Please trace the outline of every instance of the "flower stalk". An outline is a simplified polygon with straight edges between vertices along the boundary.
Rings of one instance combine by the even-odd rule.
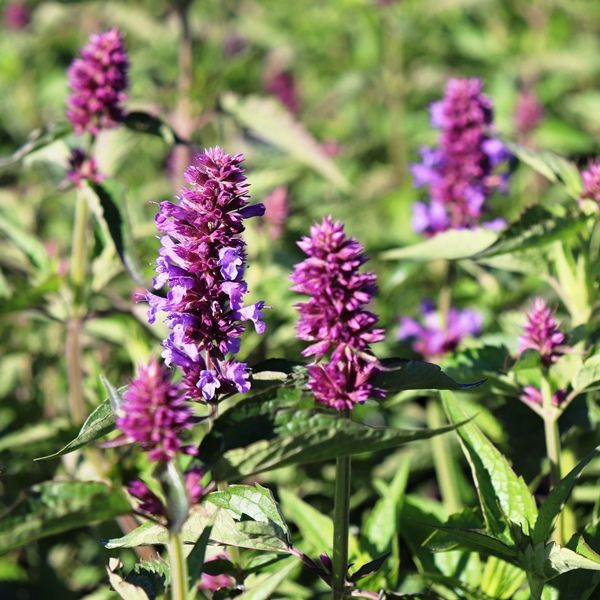
[[[173,532],[170,536],[168,546],[168,554],[171,573],[171,600],[187,600],[188,594],[187,582],[188,580],[187,565],[183,547],[183,541],[180,533],[175,534]]]
[[[351,467],[351,457],[347,456],[337,457],[336,464],[335,495],[334,500],[334,528],[333,549],[332,600],[341,600],[346,597],[345,588],[346,577],[348,566],[349,507],[350,499]]]

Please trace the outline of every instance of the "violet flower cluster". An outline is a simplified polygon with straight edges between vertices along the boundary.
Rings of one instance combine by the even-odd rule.
[[[89,42],[82,50],[80,56],[73,61],[68,71],[71,94],[68,101],[67,116],[78,135],[87,131],[94,135],[101,130],[113,127],[123,120],[125,114],[121,104],[126,98],[126,90],[128,83],[127,73],[129,65],[122,36],[116,28],[105,32],[92,35]]]
[[[355,404],[364,402],[370,397],[383,397],[383,391],[375,387],[371,381],[378,368],[378,362],[370,350],[370,344],[383,340],[384,330],[375,328],[378,317],[365,308],[376,292],[376,276],[373,272],[360,273],[359,269],[368,260],[358,240],[347,237],[342,224],[327,217],[321,223],[312,227],[310,237],[305,237],[297,244],[308,258],[296,265],[291,277],[293,283],[292,290],[309,296],[309,300],[296,305],[300,313],[297,329],[299,339],[311,342],[302,355],[314,357],[316,362],[328,355],[328,360],[308,366],[310,388],[317,402],[338,410],[351,409]]]
[[[426,301],[421,304],[422,316],[422,322],[412,318],[406,317],[401,318],[398,334],[398,339],[411,341],[413,350],[426,358],[438,357],[455,350],[466,337],[480,335],[482,327],[482,315],[476,311],[471,309],[460,310],[451,306],[449,310],[444,324],[442,317],[432,302]]]
[[[244,306],[244,298],[249,289],[243,277],[246,266],[245,241],[239,236],[244,230],[244,219],[264,214],[263,204],[248,205],[248,186],[242,165],[243,155],[230,156],[217,146],[200,153],[184,173],[188,186],[180,190],[177,203],[162,202],[156,218],[157,228],[162,234],[154,284],[156,290],[168,284],[166,298],[148,292],[146,297],[150,305],[149,321],[154,322],[157,311],[165,312],[170,334],[164,344],[163,356],[167,365],[174,364],[182,370],[184,392],[187,398],[216,402],[221,394],[248,391],[250,387],[248,366],[234,358],[240,347],[240,339],[244,330],[243,321],[252,321],[258,334],[262,334],[265,328],[262,312],[264,301]]]
[[[507,191],[511,155],[501,141],[493,137],[491,130],[493,119],[492,101],[482,92],[482,82],[478,79],[449,79],[443,100],[431,104],[430,111],[432,125],[440,130],[439,148],[422,148],[421,153],[422,162],[411,167],[416,187],[428,187],[429,203],[418,202],[413,205],[413,226],[416,231],[431,236],[448,229],[467,228],[479,225],[485,211],[485,202],[495,190]],[[482,224],[490,228],[503,227],[503,221],[495,220]]]
[[[540,355],[543,364],[547,366],[555,362],[564,354],[563,345],[565,338],[564,333],[560,331],[559,323],[555,320],[553,312],[548,306],[544,300],[540,298],[536,298],[533,303],[530,311],[527,316],[527,320],[522,335],[519,340],[519,355],[528,349],[536,350]]]
[[[171,372],[156,360],[152,359],[147,366],[140,367],[137,377],[131,382],[123,396],[123,401],[116,423],[129,442],[136,442],[147,452],[150,460],[157,461],[170,461],[181,450],[192,451],[183,447],[180,436],[183,431],[192,427],[193,421],[191,409],[185,401],[181,384],[171,382]]]
[[[600,159],[592,160],[581,174],[583,183],[583,190],[581,194],[581,199],[590,199],[600,204]]]

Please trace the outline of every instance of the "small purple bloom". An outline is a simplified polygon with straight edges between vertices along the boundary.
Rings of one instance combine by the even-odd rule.
[[[533,386],[525,386],[520,399],[526,403],[541,406],[543,405],[543,398],[541,390]],[[563,389],[558,389],[552,396],[552,405],[559,407],[563,403],[567,396],[567,392]]]
[[[165,513],[165,509],[162,501],[155,493],[150,490],[146,483],[138,479],[130,482],[127,487],[129,494],[141,502],[137,508],[142,512],[157,516],[163,516]]]
[[[549,308],[544,300],[540,298],[536,298],[533,302],[532,306],[527,318],[523,333],[519,340],[519,354],[523,353],[526,349],[532,349],[538,351],[541,357],[543,364],[547,366],[558,360],[558,358],[564,354],[563,345],[566,336],[560,331],[559,324],[554,317],[553,311]]]
[[[446,323],[442,325],[442,319],[434,305],[429,302],[424,302],[422,306],[423,317],[421,321],[407,317],[401,318],[398,333],[398,340],[411,340],[413,350],[426,358],[431,358],[441,356],[456,349],[464,338],[470,336],[477,336],[481,333],[482,323],[482,317],[477,311],[469,309],[460,310],[453,307],[448,311]]]
[[[235,587],[236,581],[232,576],[224,573],[223,574],[211,575],[207,573],[202,573],[199,582],[197,586],[199,590],[203,590],[212,592],[216,592],[220,590]],[[220,553],[206,560],[206,564],[216,560],[229,561],[229,556],[224,553]]]
[[[309,386],[318,402],[338,410],[351,409],[355,404],[364,402],[370,397],[382,397],[384,392],[371,385],[370,380],[377,370],[377,361],[370,351],[370,344],[383,340],[384,331],[375,327],[378,317],[364,308],[376,292],[376,276],[373,272],[362,273],[358,270],[367,260],[363,248],[357,240],[347,237],[342,224],[326,217],[321,224],[312,226],[310,237],[304,237],[298,244],[308,258],[295,266],[291,279],[293,283],[292,290],[309,296],[309,300],[296,304],[300,314],[297,326],[298,338],[311,343],[302,353],[306,356],[314,356],[316,361],[329,354],[330,362],[309,365]]]
[[[80,56],[73,61],[68,71],[71,94],[68,101],[67,117],[73,125],[75,133],[79,135],[87,131],[95,135],[101,130],[114,127],[123,119],[125,114],[121,104],[126,98],[125,90],[128,84],[127,73],[129,65],[122,37],[117,28],[105,32],[92,35],[89,42],[83,49]]]
[[[527,135],[537,128],[541,122],[544,116],[544,111],[537,96],[531,91],[527,91],[520,94],[517,99],[514,112],[514,121],[518,132],[522,135]]]
[[[581,194],[581,199],[590,199],[600,204],[600,159],[595,159],[589,163],[585,170],[583,170],[581,174],[583,182],[583,190]]]
[[[75,184],[76,187],[81,187],[84,181],[88,181],[92,183],[99,183],[105,179],[104,175],[99,172],[96,161],[93,156],[88,156],[84,150],[80,148],[73,148],[69,157],[69,170],[67,174],[68,179]]]
[[[290,70],[283,69],[275,67],[268,70],[265,76],[265,89],[267,93],[277,98],[281,104],[294,114],[298,114],[300,106],[295,78]]]
[[[215,482],[210,482],[207,486],[202,485],[202,481],[207,471],[202,467],[193,467],[187,471],[184,476],[186,488],[190,502],[193,505],[199,504],[202,499],[211,491],[215,488]]]
[[[289,215],[288,189],[284,186],[279,186],[272,191],[264,200],[265,208],[265,222],[268,227],[270,237],[275,240],[282,236],[287,219]]]
[[[190,407],[186,405],[181,385],[171,381],[171,374],[168,369],[158,363],[157,359],[152,359],[147,366],[140,367],[137,377],[131,382],[123,396],[123,401],[116,424],[130,442],[136,442],[147,452],[150,460],[157,461],[170,461],[182,447],[180,435],[185,429],[191,428],[193,419]]]
[[[24,29],[29,25],[31,18],[31,10],[25,1],[16,1],[7,3],[4,9],[4,24],[7,29],[16,31],[20,31]]]
[[[242,165],[243,155],[228,155],[219,148],[211,148],[196,156],[184,175],[188,185],[179,191],[177,203],[162,202],[155,220],[161,235],[161,246],[156,264],[155,287],[168,286],[166,298],[150,293],[145,296],[150,306],[148,317],[151,322],[158,311],[164,312],[171,332],[164,344],[164,356],[167,363],[176,365],[183,372],[183,384],[188,398],[216,402],[220,395],[249,389],[247,364],[233,360],[231,356],[238,352],[244,328],[243,321],[251,320],[260,335],[264,332],[263,301],[244,307],[244,300],[249,288],[243,279],[246,260],[245,243],[241,236],[244,230],[244,219],[264,214],[263,204],[249,205],[248,186]]]
[[[411,167],[415,185],[429,188],[429,205],[419,202],[414,204],[413,225],[417,232],[430,236],[449,229],[478,226],[485,211],[485,202],[496,189],[505,192],[512,156],[503,143],[492,135],[492,104],[489,98],[482,93],[482,82],[477,79],[450,79],[447,84],[444,98],[430,106],[431,124],[440,130],[439,148],[422,148],[421,153],[421,162]],[[496,168],[507,166],[502,174],[496,173]]]

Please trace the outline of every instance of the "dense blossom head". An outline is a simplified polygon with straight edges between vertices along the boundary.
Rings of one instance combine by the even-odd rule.
[[[556,361],[564,352],[562,347],[565,340],[565,335],[560,331],[559,324],[554,317],[553,311],[549,308],[544,300],[540,298],[536,298],[533,303],[524,327],[523,334],[519,340],[519,352],[521,353],[528,349],[532,349],[538,351],[544,364],[548,365]]]
[[[580,198],[592,200],[600,204],[600,159],[596,159],[591,161],[581,174],[583,183],[583,190]]]
[[[463,339],[470,336],[476,336],[481,333],[482,323],[481,314],[471,309],[460,310],[451,306],[448,312],[445,323],[434,305],[430,302],[424,302],[422,306],[423,317],[421,321],[406,317],[401,318],[398,334],[399,340],[410,340],[414,351],[427,358],[441,356],[456,349]]]
[[[31,10],[27,3],[23,1],[8,2],[4,9],[4,24],[7,29],[18,31],[22,30],[29,25],[31,18]]]
[[[88,156],[84,150],[80,148],[73,148],[68,159],[69,165],[69,170],[67,174],[68,179],[74,183],[76,187],[80,187],[84,181],[88,181],[92,183],[99,183],[104,179],[104,175],[99,171],[94,157]]]
[[[181,385],[171,381],[171,372],[156,360],[152,359],[147,366],[141,367],[136,378],[131,382],[123,396],[123,402],[117,420],[117,426],[130,442],[136,442],[147,452],[150,459],[156,461],[170,461],[182,447],[180,436],[183,430],[191,428],[193,421],[191,410],[186,403]]]
[[[537,128],[543,119],[544,113],[543,108],[536,94],[530,91],[526,91],[519,95],[515,107],[514,116],[514,120],[517,130],[520,134],[525,135]]]
[[[375,327],[378,317],[364,307],[372,300],[376,287],[376,276],[373,272],[362,273],[358,271],[367,259],[361,245],[357,240],[347,237],[342,224],[326,217],[321,224],[312,226],[310,236],[302,239],[298,245],[308,257],[296,266],[291,277],[293,284],[292,290],[310,296],[309,300],[296,304],[300,314],[297,327],[298,338],[311,343],[302,353],[306,356],[314,356],[317,361],[329,353],[330,362],[309,367],[309,387],[313,390],[316,400],[328,406],[339,409],[351,408],[354,404],[363,402],[370,396],[381,395],[381,391],[370,385],[369,380],[376,370],[376,361],[370,352],[370,344],[383,340],[384,331]]]
[[[413,227],[417,232],[432,235],[448,229],[471,227],[480,224],[485,211],[484,203],[495,190],[506,191],[508,172],[498,173],[499,166],[507,163],[511,155],[500,141],[491,136],[492,116],[492,104],[489,98],[482,93],[482,82],[477,79],[450,79],[446,87],[444,99],[431,105],[431,119],[433,126],[440,130],[439,147],[421,149],[421,163],[411,166],[415,185],[427,187],[429,192],[429,203],[415,203],[413,219]]]
[[[163,355],[167,364],[176,364],[184,372],[183,384],[188,398],[216,401],[221,394],[248,391],[250,387],[248,366],[233,357],[239,350],[244,321],[251,321],[259,335],[264,332],[263,311],[264,301],[244,306],[244,298],[248,290],[244,277],[246,265],[245,241],[239,236],[244,230],[244,219],[264,214],[263,204],[248,205],[248,186],[242,165],[243,155],[230,156],[217,147],[200,153],[184,173],[188,186],[180,190],[177,203],[162,202],[156,218],[157,228],[162,234],[154,286],[157,290],[167,284],[169,289],[165,297],[149,293],[146,297],[150,304],[149,319],[153,323],[157,311],[164,311],[171,333],[165,342]]]
[[[100,130],[116,126],[124,118],[124,111],[121,105],[126,98],[128,60],[122,37],[118,30],[112,29],[105,32],[92,35],[89,42],[82,50],[79,58],[75,59],[69,68],[68,74],[71,92],[68,102],[67,116],[73,125],[76,133],[80,134],[86,131],[96,135]]]

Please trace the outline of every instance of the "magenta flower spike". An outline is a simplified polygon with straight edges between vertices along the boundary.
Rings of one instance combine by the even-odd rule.
[[[296,305],[300,314],[297,326],[297,338],[311,343],[303,352],[304,356],[312,356],[318,361],[328,355],[330,360],[308,366],[309,385],[317,402],[338,410],[351,409],[355,404],[364,402],[370,397],[382,397],[384,392],[369,382],[378,369],[376,359],[370,350],[370,344],[383,340],[384,330],[376,328],[377,316],[365,308],[376,292],[376,276],[373,272],[360,273],[359,269],[368,260],[361,245],[357,240],[347,237],[342,224],[326,217],[321,224],[312,226],[310,237],[305,237],[297,244],[308,257],[295,266],[291,279],[293,283],[292,290],[309,296],[309,300]]]
[[[471,309],[460,310],[453,307],[449,309],[445,325],[442,324],[441,316],[434,305],[430,302],[423,302],[422,307],[423,316],[421,321],[408,317],[401,318],[398,333],[398,339],[411,341],[413,350],[428,359],[441,356],[455,350],[466,337],[476,337],[481,333],[482,325],[482,315],[476,311]]]
[[[82,50],[79,57],[74,60],[69,68],[68,73],[71,94],[68,101],[67,116],[78,135],[88,131],[95,136],[100,130],[115,127],[124,118],[125,114],[122,103],[127,97],[125,92],[128,84],[127,72],[129,64],[122,36],[116,28],[105,32],[92,35],[89,42]]]
[[[480,225],[485,211],[485,202],[495,190],[506,191],[509,172],[497,173],[499,165],[508,165],[511,155],[507,149],[491,132],[493,117],[492,102],[482,91],[482,82],[478,79],[449,79],[443,100],[431,104],[430,111],[432,125],[440,130],[439,148],[422,148],[421,153],[421,162],[411,167],[415,186],[428,188],[429,203],[416,202],[413,209],[413,228],[418,232],[430,236],[449,229],[466,228]],[[497,220],[488,225],[495,229],[498,225]]]
[[[140,367],[137,377],[131,382],[123,396],[123,401],[116,423],[128,441],[138,443],[144,451],[148,452],[149,459],[155,461],[170,461],[179,450],[190,451],[182,446],[180,436],[183,431],[192,427],[193,423],[191,408],[186,404],[181,384],[172,382],[170,371],[153,358],[147,366]]]
[[[583,170],[581,174],[583,182],[583,190],[581,194],[581,199],[590,199],[600,204],[600,159],[595,159],[589,163],[587,167]]]
[[[533,302],[530,312],[527,316],[527,320],[522,335],[519,340],[519,354],[523,353],[526,349],[532,349],[538,351],[544,364],[549,365],[556,361],[563,353],[562,346],[565,340],[565,335],[560,331],[559,324],[554,317],[553,311],[549,308],[544,300],[540,298],[536,298]]]
[[[243,155],[230,156],[217,146],[197,155],[184,174],[188,185],[179,191],[178,202],[162,202],[156,217],[157,228],[162,234],[154,284],[155,289],[168,285],[166,298],[148,292],[146,298],[150,304],[149,321],[154,322],[158,310],[164,312],[171,332],[164,344],[163,356],[167,365],[173,364],[181,369],[186,398],[216,402],[223,393],[246,392],[250,389],[249,370],[246,364],[235,360],[234,356],[239,350],[244,321],[252,321],[257,333],[262,334],[265,328],[263,317],[264,301],[244,306],[244,297],[249,289],[243,277],[246,266],[245,243],[241,236],[244,229],[244,219],[264,214],[264,206],[260,204],[248,205],[248,186],[242,165]]]

